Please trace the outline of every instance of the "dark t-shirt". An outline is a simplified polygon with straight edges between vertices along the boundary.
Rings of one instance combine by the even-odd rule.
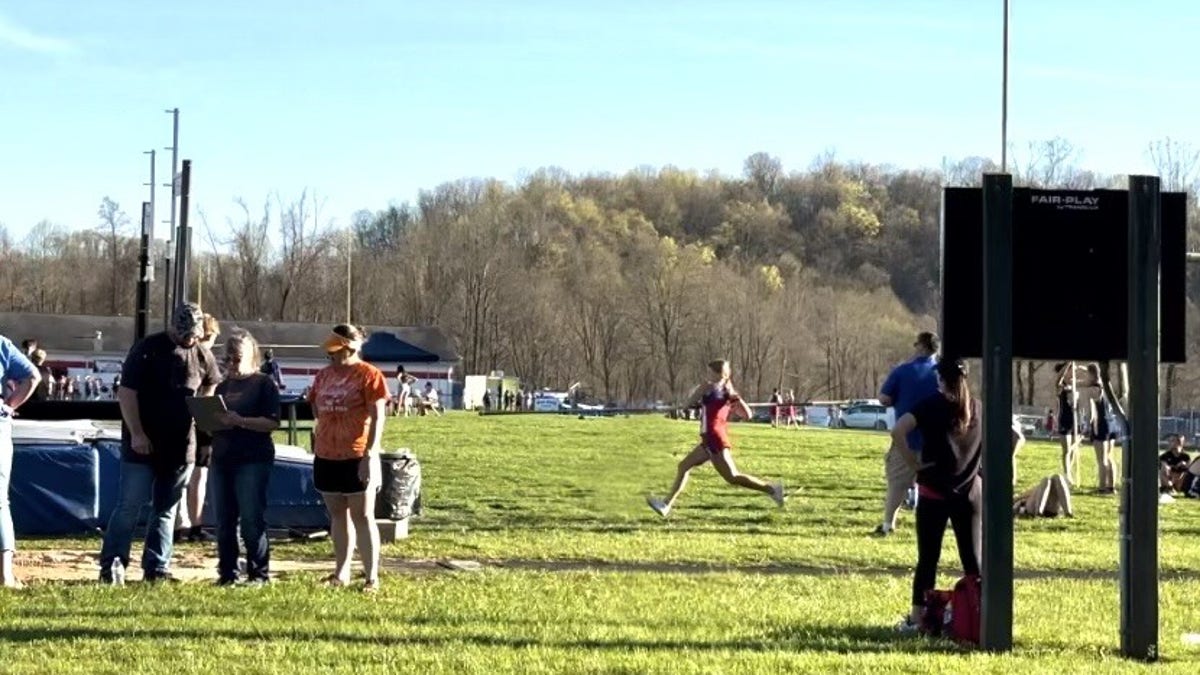
[[[48,367],[42,366],[37,368],[41,377],[41,379],[31,394],[28,400],[31,402],[49,401],[49,389],[51,378],[53,377],[52,373]]]
[[[216,393],[224,398],[227,409],[243,417],[264,417],[276,420],[280,419],[280,399],[278,389],[270,376],[259,373],[243,378],[229,378],[217,386]],[[242,428],[237,428],[213,433],[213,462],[223,464],[238,464],[274,461],[274,445],[271,434]]]
[[[277,361],[273,360],[264,361],[261,365],[259,372],[270,377],[273,383],[279,387],[284,387],[281,374],[281,369]]]
[[[1185,469],[1191,461],[1190,456],[1187,452],[1182,450],[1177,453],[1169,449],[1160,456],[1160,462],[1167,465],[1172,468],[1179,469]]]
[[[136,392],[141,421],[153,449],[149,456],[132,453],[130,432],[123,426],[123,458],[127,461],[154,465],[158,469],[173,470],[195,461],[196,443],[193,420],[186,403],[187,398],[216,383],[219,377],[215,359],[209,350],[199,345],[189,348],[177,345],[166,332],[160,332],[148,336],[134,346],[126,357],[121,374],[122,386]]]
[[[919,403],[911,412],[922,435],[923,443],[917,482],[940,495],[962,494],[969,490],[971,484],[980,471],[982,427],[980,417],[980,404],[978,399],[972,399],[972,420],[966,432],[962,437],[952,438],[950,431],[954,412],[952,404],[940,392]]]

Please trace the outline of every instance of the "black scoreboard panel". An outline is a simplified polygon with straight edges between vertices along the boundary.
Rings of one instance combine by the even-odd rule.
[[[1013,194],[1013,356],[1037,360],[1127,360],[1127,298],[1128,192],[1120,190],[1067,191],[1015,188]],[[943,352],[963,358],[980,358],[982,350],[983,234],[982,190],[978,188],[950,188],[944,189],[941,238],[942,328]],[[1165,363],[1185,362],[1186,193],[1161,193],[1160,358]]]

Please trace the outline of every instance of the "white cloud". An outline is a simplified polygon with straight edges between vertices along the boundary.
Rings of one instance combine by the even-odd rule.
[[[77,48],[75,44],[68,40],[36,33],[15,23],[0,13],[0,47],[7,47],[29,52],[44,54],[63,54],[75,52]]]

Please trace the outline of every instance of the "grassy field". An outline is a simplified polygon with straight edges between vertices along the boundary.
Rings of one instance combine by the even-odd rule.
[[[385,548],[388,561],[467,559],[486,563],[482,573],[391,572],[377,597],[319,588],[316,573],[293,575],[266,589],[219,589],[196,583],[167,588],[47,584],[0,596],[6,672],[331,671],[494,672],[807,672],[857,669],[866,672],[1117,672],[1146,669],[1118,658],[1117,498],[1079,495],[1076,519],[1017,522],[1016,651],[1008,656],[965,654],[945,644],[898,636],[890,629],[906,610],[915,543],[908,511],[899,534],[883,541],[867,536],[881,516],[883,434],[736,426],[733,433],[741,470],[785,481],[792,496],[783,510],[763,496],[725,486],[709,468],[700,469],[669,520],[661,520],[644,505],[645,493],[667,489],[675,463],[694,441],[694,424],[654,418],[478,417],[461,414],[390,422],[386,446],[412,448],[424,462],[426,515],[413,524],[412,538]],[[1182,501],[1162,507],[1161,662],[1155,671],[1192,672],[1200,665],[1200,648],[1185,646],[1179,636],[1200,629],[1200,549],[1191,540],[1200,529],[1200,502]],[[1054,471],[1059,453],[1053,445],[1031,444],[1021,455],[1022,486]],[[327,557],[329,543],[279,545],[275,559]],[[960,570],[949,536],[939,586],[950,586]],[[1084,458],[1085,489],[1095,466]]]

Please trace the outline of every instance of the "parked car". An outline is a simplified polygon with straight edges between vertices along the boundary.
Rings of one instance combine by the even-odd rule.
[[[838,423],[839,428],[873,429],[881,431],[890,430],[894,424],[894,420],[887,407],[879,404],[861,404],[848,406],[842,410]]]

